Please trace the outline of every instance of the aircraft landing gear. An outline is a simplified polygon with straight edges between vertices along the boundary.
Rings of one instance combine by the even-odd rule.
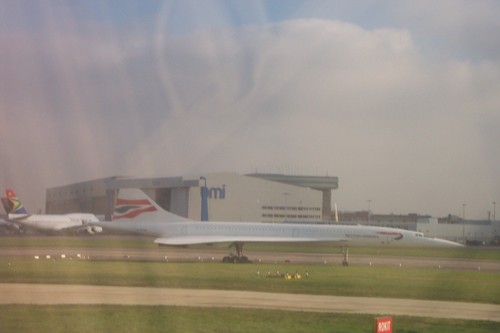
[[[342,247],[342,251],[343,257],[342,266],[347,266],[349,265],[348,260],[348,248],[346,247]]]
[[[228,256],[225,256],[222,260],[223,263],[251,263],[251,261],[247,258],[249,257],[243,256],[239,257],[233,254],[232,254]]]
[[[236,256],[232,254],[223,258],[222,262],[227,263],[251,263],[251,261],[246,256],[242,255],[243,249],[243,243],[239,243],[237,242],[232,244],[233,247],[233,244],[236,250],[237,254]]]

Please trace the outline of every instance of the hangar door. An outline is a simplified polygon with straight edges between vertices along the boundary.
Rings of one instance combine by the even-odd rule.
[[[156,189],[156,201],[160,206],[166,210],[183,217],[187,217],[188,211],[188,188],[163,188],[161,189]]]

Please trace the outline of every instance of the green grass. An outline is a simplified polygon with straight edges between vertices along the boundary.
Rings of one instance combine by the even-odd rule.
[[[82,284],[103,285],[170,287],[265,291],[269,292],[405,298],[473,302],[500,304],[500,280],[497,273],[490,272],[388,267],[344,267],[321,265],[267,264],[233,265],[217,263],[178,263],[119,261],[44,260],[5,258],[0,260],[0,282]],[[0,310],[0,332],[183,332],[372,332],[372,315],[331,314],[266,310],[211,308],[191,308],[160,306],[113,306],[109,305],[73,306],[1,305]],[[78,248],[156,248],[151,238],[114,236],[36,236],[24,237],[0,237],[0,247],[45,248],[69,247]],[[402,333],[431,332],[500,332],[500,323],[493,322],[455,320],[394,316],[394,332]],[[499,249],[477,248],[443,249],[388,249],[352,248],[350,254],[458,258],[466,258],[500,260]],[[339,253],[339,248],[331,244],[293,245],[282,244],[257,245],[247,244],[245,250],[252,251]],[[270,279],[265,277],[268,270],[275,274],[276,270],[302,273],[309,272],[309,278],[298,280]],[[257,277],[257,269],[261,277]]]
[[[293,312],[274,310],[211,308],[195,308],[156,306],[66,306],[6,305],[0,307],[0,332],[76,332],[180,332],[184,333],[195,332],[237,333],[252,332],[273,332],[278,333],[301,332],[332,332],[367,333],[372,332],[372,315]],[[497,332],[500,324],[496,322],[455,320],[393,316],[395,333],[445,333],[472,332],[476,333]]]
[[[0,282],[105,285],[171,287],[261,291],[270,292],[349,296],[409,298],[416,299],[463,301],[500,304],[500,280],[497,273],[482,271],[458,271],[454,270],[388,267],[344,267],[324,265],[267,264],[236,265],[217,263],[183,263],[116,261],[44,260],[24,259],[10,260],[0,259]],[[278,269],[282,273],[309,272],[309,278],[291,281],[266,277],[268,271],[275,275]],[[259,270],[261,277],[256,277]]]
[[[0,249],[9,247],[26,248],[97,248],[101,249],[114,248],[139,249],[153,249],[158,247],[153,241],[153,237],[135,236],[113,236],[99,234],[101,235],[71,236],[62,236],[58,235],[46,236],[8,236],[0,237]],[[463,248],[350,248],[350,255],[395,256],[431,257],[477,259],[500,260],[500,248],[482,247],[465,247]],[[313,253],[325,253],[340,254],[340,249],[337,244],[328,243],[290,244],[276,244],[266,243],[252,244],[245,244],[245,252],[275,252],[284,253],[288,252]],[[208,249],[206,248],[227,249],[227,244],[220,244],[216,245],[208,245],[190,246],[193,248]]]
[[[360,248],[349,248],[349,253],[353,255],[390,256],[430,257],[451,258],[478,259],[500,260],[500,248],[486,247],[441,248],[378,248],[362,247]],[[340,253],[340,249],[338,245],[327,243],[312,243],[308,244],[245,244],[245,251],[281,252],[321,253]]]

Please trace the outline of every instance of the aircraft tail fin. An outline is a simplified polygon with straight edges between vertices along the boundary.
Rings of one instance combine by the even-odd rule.
[[[7,188],[6,192],[8,203],[9,201],[8,208],[11,210],[6,213],[9,214],[28,214],[27,210],[25,209],[20,200],[16,195],[13,190]],[[7,206],[6,208],[4,204],[4,209],[5,207],[7,211]]]
[[[2,199],[1,197],[1,201],[6,213],[6,214],[10,214],[12,211],[12,206],[8,198],[3,197]]]
[[[136,221],[174,222],[189,221],[189,219],[173,214],[165,210],[161,207],[153,200],[142,191],[138,189],[120,189],[116,197],[114,210],[112,220],[129,219]]]

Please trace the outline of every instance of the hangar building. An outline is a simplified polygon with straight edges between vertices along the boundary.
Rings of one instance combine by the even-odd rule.
[[[46,192],[46,214],[59,214],[73,212],[89,212],[103,216],[107,221],[111,218],[116,190],[123,188],[141,188],[165,209],[179,215],[195,220],[239,221],[288,222],[325,222],[332,221],[331,200],[332,189],[338,189],[338,177],[320,176],[295,176],[279,174],[257,174],[241,175],[234,173],[214,173],[199,176],[185,177],[135,178],[117,176],[50,188]],[[206,198],[206,206],[202,198]]]

